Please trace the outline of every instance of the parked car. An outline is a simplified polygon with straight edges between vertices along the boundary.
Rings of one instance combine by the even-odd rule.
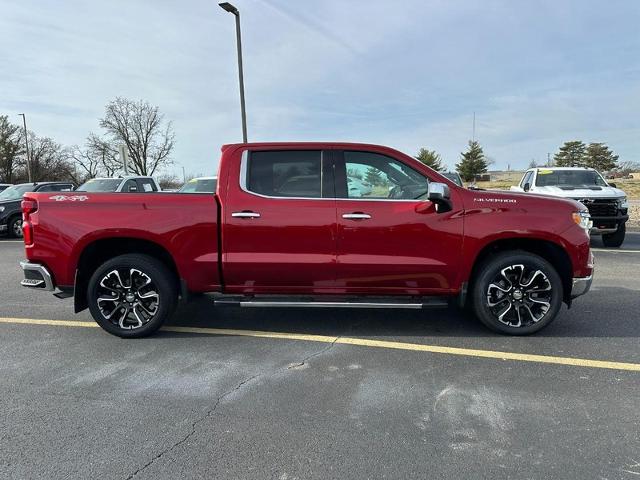
[[[593,235],[602,235],[602,239],[605,246],[614,247],[620,247],[624,241],[628,217],[628,204],[625,192],[617,188],[615,184],[610,184],[601,176],[599,172],[591,168],[573,167],[534,168],[527,170],[523,176],[519,185],[511,187],[511,191],[524,192],[574,199],[586,206],[590,213],[593,227],[589,232]]]
[[[460,176],[457,172],[441,172],[442,175],[453,182],[457,185],[461,187],[464,187],[462,180]]]
[[[5,190],[11,186],[13,185],[11,184],[1,184],[0,182],[0,192],[4,191]]]
[[[144,193],[157,192],[162,190],[154,178],[149,176],[125,176],[127,177],[109,178],[94,178],[87,181],[76,189],[80,192],[121,192],[134,193],[132,192]]]
[[[11,237],[18,238],[22,237],[22,222],[21,201],[24,193],[33,192],[49,193],[54,192],[69,192],[74,190],[74,184],[69,182],[38,182],[36,183],[27,183],[11,186],[0,193],[0,233],[6,233]]]
[[[211,176],[209,177],[200,177],[194,178],[185,183],[178,191],[180,193],[215,193],[217,184],[217,176]]]
[[[502,333],[520,335],[539,331],[556,317],[564,300],[567,304],[590,289],[593,270],[588,231],[590,219],[586,207],[573,200],[505,192],[474,191],[446,184],[444,177],[413,158],[394,149],[374,145],[339,143],[259,143],[224,145],[219,170],[219,187],[215,195],[150,194],[146,195],[90,193],[54,199],[43,193],[28,194],[23,201],[24,227],[27,260],[22,264],[25,287],[57,292],[57,296],[73,296],[76,313],[87,308],[103,329],[120,337],[140,337],[153,333],[172,315],[179,298],[188,299],[191,292],[212,292],[215,304],[245,307],[332,307],[415,308],[446,306],[452,299],[471,308],[485,325]],[[346,171],[363,168],[390,185],[366,198],[349,194]]]

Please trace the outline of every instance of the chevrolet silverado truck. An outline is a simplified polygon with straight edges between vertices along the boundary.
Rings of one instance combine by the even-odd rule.
[[[498,332],[517,335],[533,333],[548,325],[557,315],[562,305],[590,290],[594,263],[589,244],[589,212],[577,201],[503,192],[466,190],[411,157],[393,149],[377,145],[341,143],[248,143],[223,146],[215,194],[111,194],[84,192],[64,194],[27,193],[22,201],[24,238],[27,260],[22,263],[25,287],[53,292],[59,297],[73,297],[76,313],[88,307],[95,321],[108,332],[123,337],[142,337],[156,331],[171,315],[179,300],[187,300],[191,293],[212,293],[214,304],[247,307],[423,308],[456,304],[469,307],[486,326]],[[349,179],[366,181],[371,187],[351,194]]]
[[[574,199],[585,205],[588,209],[594,226],[590,231],[591,235],[601,235],[604,245],[610,247],[619,247],[623,244],[626,233],[626,223],[628,219],[628,204],[626,195],[622,190],[615,188],[615,184],[608,184],[596,169],[579,167],[554,167],[550,168],[534,168],[527,170],[523,176],[519,185],[511,187],[511,191],[516,191]]]

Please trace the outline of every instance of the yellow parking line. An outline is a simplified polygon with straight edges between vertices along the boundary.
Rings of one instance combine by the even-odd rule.
[[[640,250],[627,250],[607,249],[593,248],[590,250],[598,252],[622,253],[640,253]]]
[[[164,331],[210,335],[218,335],[237,336],[330,343],[357,346],[443,354],[461,356],[559,365],[618,370],[635,371],[640,372],[640,364],[569,357],[562,357],[532,354],[452,347],[358,338],[329,336],[295,333],[195,327],[182,327],[172,326],[163,328]],[[98,327],[94,322],[16,318],[0,318],[0,323],[13,324],[25,324],[72,327]]]

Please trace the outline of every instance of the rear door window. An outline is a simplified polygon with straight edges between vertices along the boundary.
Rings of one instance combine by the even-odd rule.
[[[157,189],[154,182],[150,179],[139,179],[137,180],[138,184],[138,191],[140,192],[144,192],[148,193],[151,192],[155,192],[158,190]]]
[[[295,198],[327,198],[333,196],[332,181],[323,175],[326,165],[323,166],[323,155],[321,150],[287,150],[285,151],[256,151],[249,154],[246,167],[246,175],[243,187],[250,192],[270,197]]]

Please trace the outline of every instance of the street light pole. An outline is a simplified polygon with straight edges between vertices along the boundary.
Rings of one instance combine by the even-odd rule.
[[[26,153],[27,159],[27,165],[28,181],[30,184],[32,180],[31,165],[29,150],[28,139],[28,134],[26,122],[26,116],[24,113],[18,114],[23,117],[24,132],[25,138]]]
[[[241,112],[242,120],[243,142],[247,144],[247,134],[246,111],[245,105],[244,82],[243,73],[242,50],[241,39],[240,16],[239,10],[228,2],[224,2],[219,4],[221,8],[235,16],[236,32],[237,50],[240,94]]]

